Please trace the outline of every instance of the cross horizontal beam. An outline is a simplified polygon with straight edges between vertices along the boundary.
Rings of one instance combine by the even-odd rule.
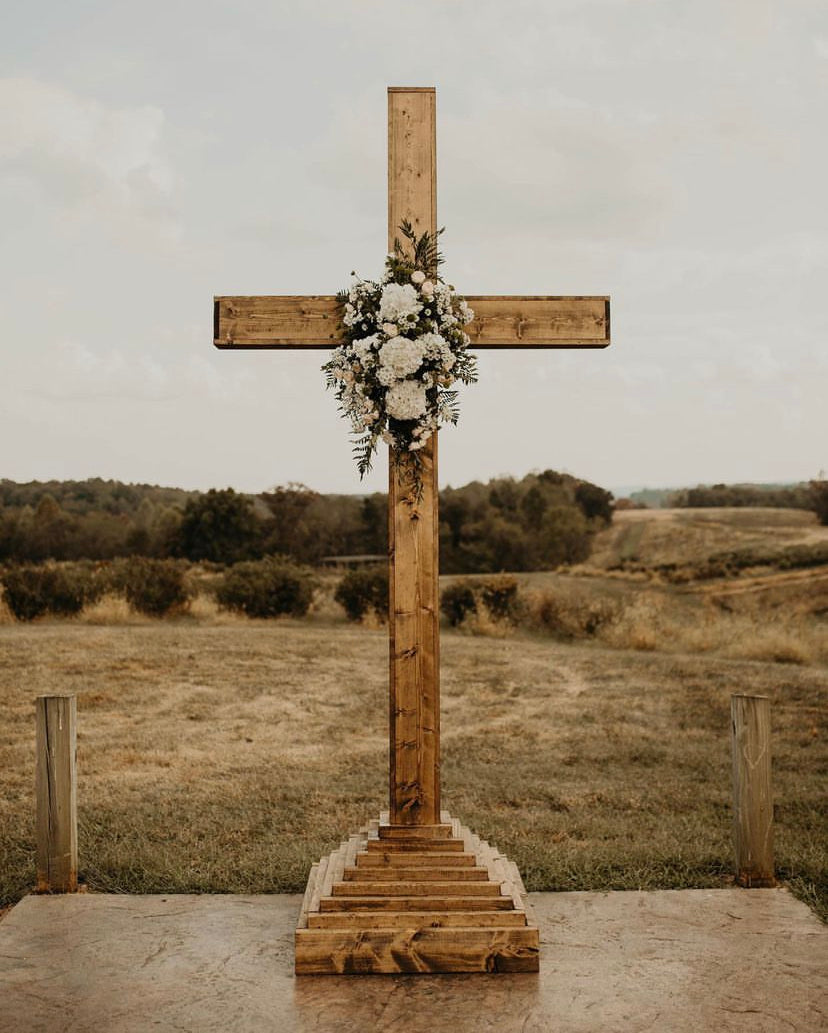
[[[603,348],[610,344],[609,298],[604,296],[465,296],[476,317],[467,328],[473,348]],[[223,349],[249,349],[332,348],[338,344],[339,313],[335,296],[242,296],[214,298],[214,346]]]

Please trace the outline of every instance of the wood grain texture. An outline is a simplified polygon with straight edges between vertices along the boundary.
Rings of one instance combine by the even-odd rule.
[[[775,886],[773,844],[773,805],[771,775],[771,749],[770,700],[764,696],[732,695],[731,700],[732,761],[733,767],[733,836],[736,865],[736,881],[746,887],[770,887]]]
[[[609,297],[516,296],[467,296],[467,301],[475,313],[475,319],[467,328],[474,349],[602,348],[610,344]],[[221,349],[331,349],[339,342],[339,316],[335,296],[231,296],[214,298],[214,345]]]
[[[345,867],[343,880],[363,883],[367,882],[388,881],[412,882],[417,881],[486,881],[489,877],[488,868],[476,866],[431,866],[421,865],[417,866],[382,867],[376,866],[372,868],[361,866]]]
[[[531,929],[404,929],[400,929],[346,930],[298,930],[296,936],[296,971],[298,975],[417,973],[446,972],[468,973],[477,972],[537,972],[538,943]]]
[[[490,348],[572,348],[576,347],[599,348],[608,346],[610,342],[609,298],[604,296],[587,297],[527,296],[468,296],[466,300],[474,312],[475,319],[467,328],[473,349]]]
[[[471,867],[475,865],[475,855],[471,853],[465,853],[461,851],[453,852],[448,851],[444,852],[432,851],[428,853],[416,852],[370,852],[360,853],[356,859],[356,865],[361,868],[388,867],[386,868],[438,865],[444,867]]]
[[[36,699],[36,851],[37,891],[57,893],[75,892],[78,887],[76,753],[76,696],[41,696]]]
[[[440,825],[439,732],[440,708],[439,685],[439,626],[437,482],[437,434],[420,453],[423,489],[420,501],[410,499],[410,479],[405,470],[405,457],[389,451],[389,650],[390,654],[389,725],[390,764],[389,777],[389,825]],[[388,251],[392,250],[402,222],[408,219],[416,233],[436,233],[436,99],[435,90],[394,88],[388,91]]]
[[[408,218],[418,235],[426,231],[435,234],[437,217],[436,178],[436,91],[432,88],[409,89],[398,87],[388,89],[388,251],[392,250],[402,222]]]
[[[500,910],[492,912],[478,911],[471,912],[457,911],[418,911],[398,912],[388,911],[332,912],[320,912],[309,916],[306,928],[346,929],[397,928],[416,928],[420,927],[441,928],[461,927],[466,928],[526,928],[526,918],[523,912]]]

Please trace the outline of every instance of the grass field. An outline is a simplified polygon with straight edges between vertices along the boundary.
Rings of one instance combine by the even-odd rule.
[[[109,627],[69,620],[0,627],[0,686],[5,732],[0,753],[4,785],[0,805],[0,892],[5,903],[14,901],[33,887],[34,696],[44,693],[76,692],[79,712],[80,865],[91,890],[123,892],[265,892],[302,890],[310,863],[383,807],[386,781],[386,633],[322,618],[314,622],[183,619],[165,622],[136,619]],[[561,643],[519,632],[498,638],[450,632],[443,636],[443,805],[516,859],[531,890],[697,887],[726,885],[731,877],[729,695],[746,690],[767,693],[772,699],[777,864],[780,877],[824,916],[828,913],[826,874],[826,669]]]
[[[731,881],[729,699],[732,692],[765,692],[772,700],[777,874],[825,918],[828,914],[826,777],[828,773],[828,565],[780,570],[774,559],[788,546],[823,548],[828,536],[811,514],[785,510],[624,511],[598,539],[590,562],[568,571],[522,575],[515,621],[492,621],[484,614],[443,635],[443,806],[515,858],[532,890],[706,887]],[[218,611],[208,595],[198,595],[188,615],[163,621],[139,617],[109,596],[76,618],[19,624],[0,611],[0,696],[5,722],[0,748],[0,902],[13,903],[34,884],[33,838],[34,696],[77,692],[79,715],[79,804],[81,869],[91,890],[125,892],[264,892],[302,890],[310,864],[386,805],[387,638],[382,626],[350,626],[332,597],[335,575],[324,575],[311,615],[304,621],[254,621]],[[710,577],[710,558],[730,550],[760,560],[721,577]]]

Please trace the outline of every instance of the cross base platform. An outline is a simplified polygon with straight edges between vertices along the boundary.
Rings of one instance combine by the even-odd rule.
[[[342,843],[339,848],[312,866],[295,937],[295,967],[296,975],[509,972],[537,972],[539,968],[539,931],[526,898],[526,891],[516,865],[444,811],[439,825],[419,826],[389,825],[387,813]]]

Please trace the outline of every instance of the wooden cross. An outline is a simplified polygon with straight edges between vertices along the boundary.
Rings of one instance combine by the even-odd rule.
[[[398,458],[392,448],[389,463],[390,651],[390,812],[392,824],[436,824],[440,822],[439,735],[439,648],[437,434],[422,451],[424,491],[421,503],[414,508],[404,503],[405,485],[400,483]],[[595,348],[609,345],[609,298],[601,297],[511,296],[466,296],[476,318],[467,329],[474,348]],[[388,248],[391,252],[402,221],[408,218],[419,235],[426,230],[434,234],[437,228],[436,183],[436,101],[435,88],[388,88]],[[225,296],[214,298],[214,345],[223,349],[333,348],[338,342],[338,310],[335,296]]]
[[[447,835],[477,839],[457,824],[450,826],[440,800],[440,748],[437,434],[421,452],[424,492],[416,506],[406,500],[407,482],[399,455],[391,448],[389,460],[390,659],[390,725],[389,813],[379,828],[380,840],[405,850],[430,842],[437,858],[445,858]],[[361,971],[471,971],[519,965],[531,970],[537,969],[537,928],[527,941],[528,930],[464,930],[465,938],[455,935],[437,944],[436,926],[458,924],[442,915],[452,901],[441,900],[439,913],[428,907],[421,936],[431,944],[431,955],[412,951],[411,939],[389,946],[386,929],[394,917],[386,908],[380,928],[369,933],[364,916],[353,919],[353,940],[348,941],[336,914],[318,914],[320,897],[337,892],[332,874],[339,862],[340,879],[345,862],[335,853],[321,862],[328,875],[312,871],[297,939],[296,972]],[[609,298],[602,297],[513,296],[466,296],[475,318],[467,328],[473,348],[600,348],[609,345]],[[435,88],[388,88],[388,248],[391,252],[403,220],[409,220],[418,234],[436,232],[436,103]],[[214,345],[222,349],[330,349],[338,344],[339,313],[335,296],[215,297],[214,302]],[[476,871],[495,871],[478,841]],[[398,926],[413,923],[412,904],[401,904]],[[369,851],[363,868],[350,868],[351,873],[376,871]],[[466,923],[498,924],[480,914]],[[307,908],[318,921],[308,929]],[[331,909],[345,898],[327,897]],[[374,896],[354,905],[373,907]],[[508,879],[505,868],[496,880]],[[439,885],[461,887],[459,881]]]

